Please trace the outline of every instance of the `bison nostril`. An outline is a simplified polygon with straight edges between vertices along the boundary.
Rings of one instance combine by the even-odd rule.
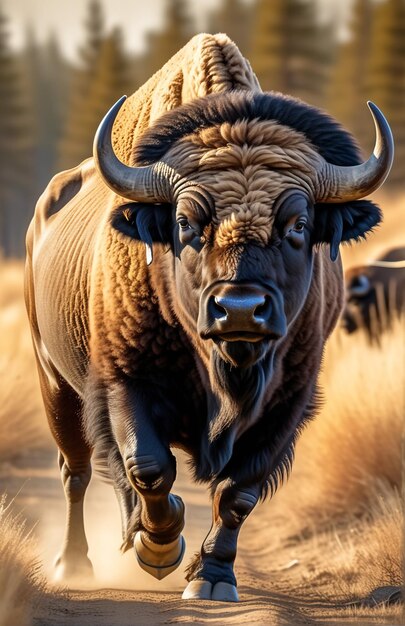
[[[265,296],[264,298],[264,302],[255,307],[254,314],[253,314],[255,319],[265,319],[265,320],[269,318],[272,310],[271,300],[269,296]]]
[[[219,320],[220,319],[226,319],[227,315],[227,311],[226,308],[219,303],[217,296],[215,296],[210,298],[210,305],[211,313],[215,319]]]

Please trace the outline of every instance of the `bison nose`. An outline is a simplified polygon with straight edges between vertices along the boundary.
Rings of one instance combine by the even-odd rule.
[[[201,337],[206,338],[217,338],[229,341],[259,341],[266,336],[273,339],[281,338],[286,332],[286,320],[284,312],[282,294],[276,289],[266,289],[260,285],[252,284],[218,283],[208,289],[201,299],[198,325]]]
[[[219,327],[223,326],[225,328],[234,326],[236,330],[239,326],[261,324],[270,317],[272,307],[269,295],[259,294],[253,294],[233,293],[235,294],[217,295],[211,295],[208,304],[212,318],[218,322]]]

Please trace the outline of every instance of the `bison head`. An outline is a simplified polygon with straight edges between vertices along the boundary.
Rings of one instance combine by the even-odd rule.
[[[393,153],[392,136],[383,115],[374,105],[369,104],[378,131],[374,154],[365,163],[360,163],[353,141],[330,117],[298,101],[275,94],[235,92],[208,96],[178,108],[164,116],[142,136],[135,150],[134,159],[138,167],[126,166],[117,159],[111,144],[111,130],[123,99],[113,107],[101,124],[95,139],[95,161],[105,182],[119,195],[137,202],[128,209],[132,219],[123,219],[123,211],[113,217],[115,227],[146,243],[150,263],[154,241],[169,244],[173,253],[172,278],[166,287],[176,292],[168,295],[178,317],[191,336],[200,336],[202,349],[209,353],[212,347],[221,358],[233,366],[245,367],[258,361],[280,343],[304,305],[311,281],[314,245],[329,243],[331,258],[336,260],[340,242],[361,237],[380,220],[379,210],[372,203],[358,201],[383,183],[390,169]]]
[[[353,333],[360,329],[364,330],[370,342],[378,342],[380,336],[385,329],[389,328],[395,317],[401,313],[405,307],[405,248],[400,247],[391,249],[376,260],[367,265],[354,267],[347,270],[345,274],[346,292],[344,309],[342,313],[342,325],[349,334]]]

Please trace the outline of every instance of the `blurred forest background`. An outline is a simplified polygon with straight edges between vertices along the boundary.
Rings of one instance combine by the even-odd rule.
[[[86,20],[77,27],[82,29],[82,41],[76,62],[68,61],[59,47],[57,35],[50,33],[48,43],[39,45],[31,29],[27,29],[24,48],[16,52],[10,45],[10,19],[0,11],[0,250],[4,256],[21,257],[24,253],[24,236],[37,198],[53,174],[60,170],[74,166],[91,154],[94,133],[101,118],[114,101],[124,93],[131,94],[141,85],[198,31],[190,16],[186,0],[165,0],[165,18],[161,29],[147,33],[145,51],[135,56],[126,50],[121,29],[106,29],[102,4],[97,0],[89,0]],[[226,32],[237,44],[250,61],[263,89],[289,93],[327,110],[352,131],[365,152],[371,150],[374,134],[365,101],[370,98],[381,107],[391,124],[396,142],[396,159],[389,183],[389,188],[395,191],[402,183],[405,147],[405,0],[353,0],[346,34],[342,38],[335,19],[321,20],[318,14],[319,6],[316,0],[218,0],[216,8],[206,15],[205,28],[206,32]]]

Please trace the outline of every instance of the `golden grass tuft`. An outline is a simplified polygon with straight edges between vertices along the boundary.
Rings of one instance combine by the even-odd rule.
[[[324,544],[328,546],[328,570],[333,576],[333,586],[336,597],[349,599],[366,598],[376,589],[387,586],[392,587],[398,587],[402,585],[402,503],[398,493],[390,489],[382,489],[370,507],[365,517],[346,519],[346,525],[327,532],[323,540]]]
[[[0,626],[30,626],[34,606],[45,593],[45,584],[40,565],[35,552],[35,543],[31,534],[27,532],[24,520],[20,516],[13,513],[5,495],[0,498]]]
[[[23,263],[18,261],[0,261],[0,282],[2,286],[0,300],[0,368],[1,390],[0,415],[0,462],[12,461],[36,449],[42,449],[50,445],[50,436],[41,399],[36,368],[23,298]]]
[[[360,572],[366,572],[369,585],[374,588],[384,585],[398,586],[402,584],[402,555],[403,551],[402,540],[403,508],[400,496],[396,491],[382,489],[376,500],[371,506],[367,523],[358,527],[356,531],[359,536],[358,547],[355,554],[355,565]]]

